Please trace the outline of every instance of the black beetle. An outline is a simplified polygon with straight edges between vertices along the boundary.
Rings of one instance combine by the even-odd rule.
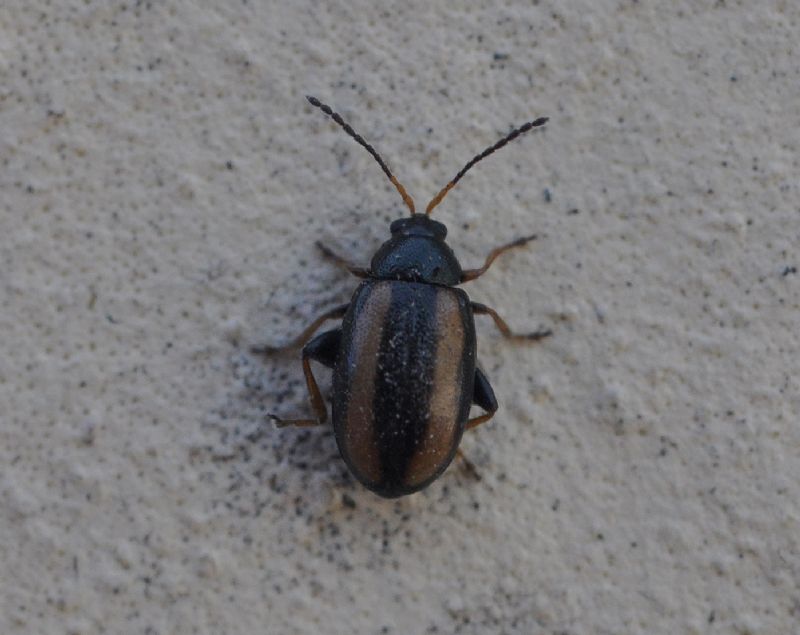
[[[350,302],[324,313],[287,346],[259,348],[257,352],[275,352],[303,344],[302,363],[315,418],[287,420],[271,415],[278,425],[318,425],[327,421],[326,407],[310,366],[311,359],[333,369],[332,419],[335,436],[341,455],[358,481],[382,497],[399,497],[425,488],[445,470],[457,453],[463,432],[490,419],[499,407],[488,379],[476,365],[476,341],[473,314],[489,315],[505,337],[538,340],[551,334],[548,329],[522,335],[515,334],[492,308],[470,301],[466,293],[454,286],[481,276],[501,253],[535,239],[535,235],[523,237],[491,251],[481,268],[464,271],[445,240],[447,229],[443,224],[429,218],[430,213],[473,165],[530,129],[544,125],[548,118],[539,118],[521,126],[471,160],[431,201],[424,214],[416,214],[413,201],[376,151],[333,110],[312,96],[306,99],[329,116],[374,157],[408,206],[412,216],[391,222],[391,238],[378,249],[368,269],[357,267],[317,242],[324,254],[365,280],[356,290]],[[344,317],[342,326],[310,338],[323,321]],[[469,419],[473,402],[486,412]]]

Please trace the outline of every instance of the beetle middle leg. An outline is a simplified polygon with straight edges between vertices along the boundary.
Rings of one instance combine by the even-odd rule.
[[[346,269],[356,277],[365,278],[369,277],[369,270],[351,263],[350,261],[336,253],[320,241],[315,243],[325,256],[333,261],[338,265]]]
[[[341,328],[337,328],[318,335],[305,345],[302,352],[302,359],[303,369],[309,393],[310,402],[316,418],[306,419],[282,419],[273,414],[268,415],[280,427],[292,425],[297,426],[312,426],[324,424],[327,419],[327,409],[310,365],[310,360],[315,360],[328,367],[334,367],[337,358],[341,339]]]
[[[297,336],[285,344],[278,346],[269,346],[269,345],[251,348],[252,352],[258,354],[270,354],[281,353],[295,348],[306,343],[317,329],[327,320],[332,319],[340,318],[344,316],[349,306],[349,303],[332,308],[318,317],[305,329]]]
[[[510,249],[522,246],[537,238],[536,234],[528,236],[521,237],[509,243],[496,248],[491,251],[487,257],[483,266],[477,269],[464,270],[461,279],[462,283],[476,279],[486,272],[497,257],[506,251]]]
[[[477,416],[468,420],[464,429],[471,429],[491,419],[498,409],[498,403],[488,379],[484,373],[480,369],[476,367],[475,371],[472,403],[487,411],[482,415]],[[483,480],[475,466],[465,455],[459,447],[456,453],[463,463],[465,470],[477,480]]]
[[[474,315],[489,315],[494,320],[495,324],[505,338],[516,340],[521,340],[538,341],[553,334],[550,329],[540,329],[534,332],[521,334],[513,332],[507,324],[494,309],[480,303],[471,302]]]
[[[471,429],[491,419],[498,409],[498,403],[488,379],[481,369],[476,367],[474,378],[472,402],[473,403],[486,411],[483,415],[476,416],[468,420],[464,429]],[[474,464],[467,458],[459,447],[456,454],[460,458],[465,469],[472,477],[479,481],[483,479]]]

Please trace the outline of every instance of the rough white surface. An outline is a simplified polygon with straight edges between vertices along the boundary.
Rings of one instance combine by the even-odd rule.
[[[795,2],[512,1],[471,3],[92,1],[3,0],[0,10],[0,258],[2,350],[0,361],[0,632],[94,634],[267,633],[796,634],[800,620],[800,350],[800,189],[800,9]],[[479,353],[502,405],[495,421],[466,436],[463,446],[484,477],[478,483],[456,465],[422,494],[394,501],[379,500],[348,477],[329,429],[276,430],[264,414],[308,412],[298,359],[261,360],[247,352],[252,344],[289,338],[324,308],[346,301],[356,284],[314,250],[317,238],[365,263],[405,208],[372,159],[302,97],[309,92],[334,105],[381,152],[421,207],[471,156],[529,117],[550,115],[548,129],[514,143],[470,172],[437,211],[464,266],[477,266],[490,248],[527,232],[541,235],[531,247],[505,256],[467,291],[496,308],[518,329],[552,326],[555,336],[533,347],[511,346],[479,317]]]

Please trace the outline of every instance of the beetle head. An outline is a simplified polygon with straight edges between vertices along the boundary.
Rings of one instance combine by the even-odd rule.
[[[419,214],[414,214],[413,216],[399,219],[392,222],[390,226],[390,230],[393,236],[400,235],[426,236],[434,239],[443,241],[447,234],[447,229],[445,225],[441,223],[431,219],[427,215]]]

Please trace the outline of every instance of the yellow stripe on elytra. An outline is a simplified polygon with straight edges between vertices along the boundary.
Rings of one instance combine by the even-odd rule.
[[[409,462],[406,474],[406,483],[412,487],[421,484],[433,476],[451,451],[458,425],[459,405],[462,398],[462,384],[459,380],[459,372],[465,344],[464,319],[456,293],[450,290],[439,289],[436,298],[436,317],[435,321],[438,338],[434,360],[434,370],[432,383],[430,388],[429,417],[424,435]]]

